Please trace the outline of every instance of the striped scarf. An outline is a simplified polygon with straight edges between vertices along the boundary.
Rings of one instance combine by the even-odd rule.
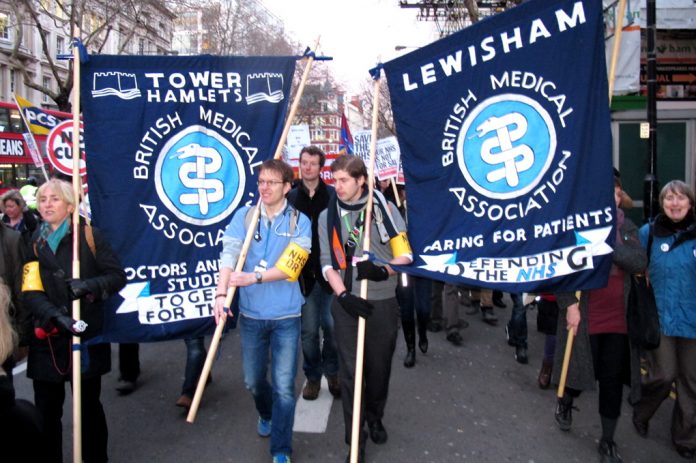
[[[329,237],[331,252],[332,265],[335,270],[345,270],[347,263],[346,255],[342,233],[341,210],[345,210],[353,212],[360,211],[366,207],[368,192],[367,188],[365,188],[362,195],[359,200],[351,204],[339,200],[335,191],[330,196],[327,207],[327,230]],[[380,232],[380,241],[385,242],[399,234],[386,200],[380,191],[375,190],[373,200],[372,223],[376,225],[379,232]],[[387,236],[386,241],[382,239],[382,235]]]

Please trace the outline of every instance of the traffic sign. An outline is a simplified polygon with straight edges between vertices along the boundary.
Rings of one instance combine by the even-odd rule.
[[[47,150],[48,158],[55,169],[64,174],[72,176],[73,170],[72,146],[73,142],[73,120],[66,120],[54,127],[49,134],[47,140]],[[86,175],[84,132],[83,124],[80,120],[80,133],[79,137],[80,143],[80,176]]]

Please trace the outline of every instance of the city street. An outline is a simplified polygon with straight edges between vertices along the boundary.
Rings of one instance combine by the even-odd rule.
[[[495,309],[501,321],[498,327],[485,326],[478,315],[460,315],[471,324],[463,331],[464,345],[458,348],[446,341],[443,332],[430,334],[430,351],[423,356],[418,350],[416,367],[405,369],[402,363],[405,347],[400,333],[393,364],[391,387],[384,424],[389,433],[389,442],[380,446],[367,442],[367,462],[544,462],[593,462],[599,460],[596,448],[600,432],[596,392],[584,393],[577,402],[572,431],[561,433],[554,420],[555,390],[539,390],[536,381],[544,339],[535,329],[536,311],[529,311],[530,363],[522,366],[513,359],[513,350],[505,343],[504,324],[511,314],[508,309]],[[118,375],[114,370],[102,380],[102,398],[108,419],[110,461],[117,463],[146,462],[270,462],[269,441],[256,435],[256,414],[250,394],[243,388],[238,333],[234,330],[222,343],[220,355],[213,372],[213,382],[207,387],[195,424],[186,423],[184,410],[173,406],[180,392],[185,360],[185,347],[182,340],[141,346],[141,376],[138,389],[129,396],[119,396],[114,389]],[[665,403],[651,422],[648,439],[642,439],[634,431],[630,421],[630,406],[624,406],[616,438],[624,462],[659,463],[681,460],[669,441],[669,419],[673,402]],[[344,462],[348,447],[343,443],[343,427],[340,401],[333,401],[325,433],[295,432],[293,462]],[[71,461],[71,410],[69,400],[65,407],[64,429],[66,463]],[[32,398],[31,384],[22,372],[15,378],[19,397]],[[322,396],[330,396],[325,388],[317,402],[303,403],[302,407],[322,407]],[[304,378],[299,367],[297,392],[299,398]],[[114,345],[112,352],[116,371],[117,350]]]

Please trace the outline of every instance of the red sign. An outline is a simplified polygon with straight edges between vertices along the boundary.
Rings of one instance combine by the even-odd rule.
[[[72,153],[73,139],[73,120],[66,120],[54,127],[49,134],[47,140],[47,150],[48,158],[55,169],[64,174],[68,175],[72,175],[73,171],[73,157]],[[84,135],[83,123],[80,120],[80,132],[79,136],[80,150],[80,176],[86,175]]]

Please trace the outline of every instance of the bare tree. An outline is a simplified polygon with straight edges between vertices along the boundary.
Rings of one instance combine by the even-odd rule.
[[[315,116],[322,114],[333,113],[338,113],[340,108],[337,107],[338,97],[343,91],[327,68],[323,65],[321,61],[315,61],[309,75],[295,116],[294,123],[299,124],[305,123],[312,125]],[[293,90],[292,101],[294,101],[302,75],[305,69],[306,61],[300,61],[297,66],[293,82]]]
[[[210,0],[203,3],[199,3],[197,7],[202,13],[204,52],[216,55],[283,55],[294,54],[298,52],[299,46],[291,41],[286,35],[283,22],[272,14],[258,0]]]
[[[467,10],[470,19],[472,23],[476,23],[479,19],[479,11],[478,6],[475,0],[464,0],[464,4]]]
[[[118,41],[117,46],[118,53],[123,53],[137,34],[157,33],[153,25],[148,23],[147,16],[153,9],[168,12],[167,5],[172,1],[160,0],[127,0],[118,2],[106,0],[56,0],[52,2],[40,2],[33,0],[11,0],[9,3],[14,21],[12,26],[15,30],[12,52],[8,58],[10,65],[20,72],[25,85],[47,95],[54,100],[60,110],[69,111],[71,107],[69,96],[73,86],[72,61],[68,61],[67,68],[59,63],[51,51],[50,40],[50,30],[58,31],[66,37],[73,37],[73,25],[81,25],[80,40],[90,52],[101,53],[108,41],[115,35]],[[41,58],[45,63],[56,84],[56,88],[50,88],[34,80],[30,67],[31,61],[37,59],[21,50],[28,47],[24,43],[27,30],[37,29],[42,52]]]
[[[383,77],[379,83],[378,133],[378,138],[383,138],[392,135],[396,135],[396,127],[393,118],[393,114],[387,81]],[[374,81],[367,80],[363,82],[359,98],[362,102],[364,112],[372,117],[374,97]]]

